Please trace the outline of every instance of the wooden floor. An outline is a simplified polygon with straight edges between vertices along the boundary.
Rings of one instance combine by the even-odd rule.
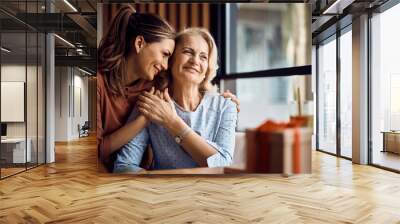
[[[32,169],[38,166],[37,165],[36,163],[34,164],[27,164],[27,167],[24,166],[26,165],[20,165],[17,167],[13,167],[1,168],[0,173],[1,171],[1,178],[5,178],[9,176],[14,175],[21,172],[26,171],[28,169]]]
[[[97,172],[95,138],[86,138],[81,141],[72,142],[68,144],[56,144],[56,163],[39,167],[0,181],[0,223],[174,223],[352,223],[400,223],[400,175],[369,166],[352,165],[350,161],[317,152],[313,152],[313,174],[294,176],[287,178],[277,175],[239,175],[217,176],[116,176]]]
[[[5,177],[21,172],[26,170],[25,166],[24,168],[19,168],[19,167],[17,168],[1,168],[1,176],[2,178]]]
[[[373,155],[373,163],[379,165],[393,169],[398,170],[400,170],[400,154],[398,154],[390,152],[383,152],[376,150]]]

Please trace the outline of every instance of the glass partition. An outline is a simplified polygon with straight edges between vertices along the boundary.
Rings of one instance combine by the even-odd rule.
[[[311,45],[308,37],[310,33],[310,17],[311,12],[310,7],[306,4],[255,3],[232,3],[227,5],[227,36],[226,40],[228,44],[226,48],[227,61],[226,70],[227,74],[246,72],[250,72],[278,68],[309,65],[311,62]]]
[[[312,115],[311,77],[307,76],[311,71],[297,73],[293,75],[284,73],[285,71],[300,70],[302,66],[311,65],[311,19],[311,8],[306,4],[253,3],[231,3],[226,5],[226,18],[224,30],[226,34],[224,40],[225,45],[223,54],[225,63],[221,70],[222,74],[221,90],[231,90],[241,101],[237,130],[242,131],[248,128],[253,128],[257,127],[267,120],[284,121],[289,121],[291,115]],[[301,104],[300,111],[297,105],[300,100]]]
[[[352,37],[351,26],[348,30],[340,36],[340,129],[340,145],[341,143],[340,151],[341,155],[348,158],[352,158]]]
[[[336,138],[337,134],[336,111],[336,100],[337,95],[336,86],[336,79],[337,75],[336,70],[336,37],[334,36],[327,41],[319,45],[317,55],[318,53],[318,75],[317,79],[318,93],[318,130],[317,149],[336,154]]]
[[[1,133],[2,137],[0,147],[0,178],[4,178],[11,175],[21,172],[45,162],[45,61],[46,57],[45,48],[45,35],[34,27],[25,22],[28,15],[27,13],[44,13],[44,5],[45,1],[0,1],[0,41],[1,53],[0,62],[1,72],[0,78],[1,84],[0,88],[1,92],[0,106],[1,116]]]
[[[374,14],[371,20],[371,43],[371,65],[372,69],[371,76],[371,110],[370,112],[371,120],[372,160],[372,164],[400,171],[400,105],[399,101],[400,89],[400,64],[398,60],[398,53],[400,50],[399,38],[400,40],[400,31],[396,28],[400,19],[400,3],[379,14]]]
[[[20,33],[1,33],[1,39],[2,53],[1,60],[1,122],[5,130],[2,134],[1,146],[2,166],[2,178],[22,171],[26,169],[26,162],[31,162],[31,152],[28,144],[28,150],[27,152],[26,129],[26,87],[27,67],[26,62],[27,60],[26,35],[25,31]]]
[[[237,97],[240,99],[240,112],[238,115],[238,124],[237,128],[239,131],[243,131],[247,128],[253,128],[258,126],[268,119],[279,121],[289,121],[290,116],[294,116],[299,114],[296,96],[298,89],[302,92],[306,92],[306,85],[302,85],[308,77],[304,76],[289,76],[287,77],[273,77],[255,78],[239,79],[235,80],[236,84]],[[312,101],[302,101],[301,110],[301,115],[312,115]]]
[[[45,75],[46,56],[45,47],[46,43],[45,34],[41,33],[38,33],[38,56],[37,73],[38,71],[37,78],[37,132],[38,130],[37,137],[37,161],[39,165],[45,163],[46,154],[45,147],[45,123],[46,125],[45,116],[45,99],[46,99],[45,95],[46,91],[45,92],[46,87],[45,80],[46,82]]]
[[[38,59],[38,51],[37,47],[38,43],[38,37],[37,33],[33,32],[31,33],[27,33],[28,44],[27,48],[28,52],[27,73],[27,96],[26,100],[27,122],[27,148],[30,152],[30,161],[28,161],[27,166],[28,168],[33,167],[37,165],[37,159],[38,155],[37,151],[38,147],[37,140],[37,124],[38,120],[37,118],[38,114],[37,107],[38,104],[37,99],[38,98],[37,93],[38,89],[37,87],[38,65],[37,67]]]

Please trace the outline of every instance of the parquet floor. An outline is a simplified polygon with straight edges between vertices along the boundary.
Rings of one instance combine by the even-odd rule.
[[[374,223],[400,223],[400,175],[368,166],[352,165],[351,162],[318,152],[313,152],[313,174],[294,176],[287,178],[277,175],[244,175],[208,176],[119,176],[97,172],[95,138],[85,138],[85,139],[67,144],[57,144],[56,151],[57,163],[40,167],[7,179],[0,181],[0,223],[173,223]]]
[[[393,153],[389,152],[383,152],[376,150],[373,155],[373,162],[376,164],[394,169],[399,170],[400,170],[400,154]]]
[[[2,177],[6,177],[16,173],[21,172],[25,170],[25,167],[21,168],[1,168],[1,173]]]

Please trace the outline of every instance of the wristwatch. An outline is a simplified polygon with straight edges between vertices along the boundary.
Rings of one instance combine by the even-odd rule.
[[[175,141],[177,144],[181,144],[185,136],[190,133],[191,129],[190,127],[187,127],[182,133],[174,137]]]

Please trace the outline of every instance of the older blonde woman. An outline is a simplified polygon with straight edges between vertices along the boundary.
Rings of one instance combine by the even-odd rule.
[[[217,68],[217,49],[213,38],[207,30],[199,28],[193,28],[182,31],[176,38],[176,46],[172,58],[170,70],[170,92],[167,88],[161,93],[152,94],[146,93],[139,97],[138,107],[132,114],[130,119],[134,119],[142,113],[151,123],[119,151],[114,166],[114,172],[136,172],[142,170],[139,166],[142,157],[147,145],[152,144],[154,157],[152,169],[164,169],[230,166],[233,157],[237,114],[236,104],[230,100],[212,92],[211,80],[215,77]]]

